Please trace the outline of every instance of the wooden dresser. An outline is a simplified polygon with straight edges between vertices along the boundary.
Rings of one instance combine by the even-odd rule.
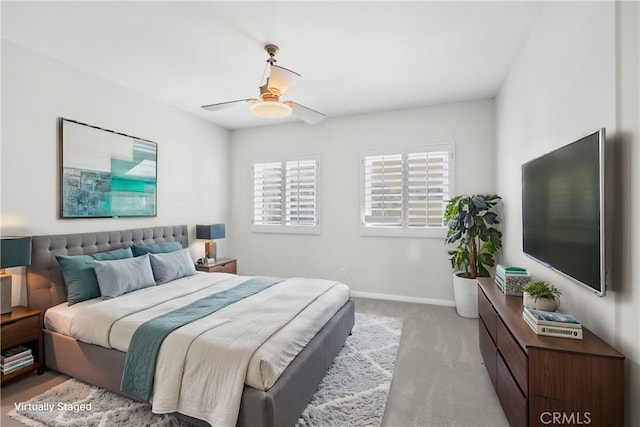
[[[541,336],[534,333],[522,317],[522,297],[505,296],[490,278],[479,278],[478,282],[479,346],[489,375],[511,427],[564,425],[623,426],[624,376],[624,356],[588,330],[583,328],[584,339],[578,340]]]

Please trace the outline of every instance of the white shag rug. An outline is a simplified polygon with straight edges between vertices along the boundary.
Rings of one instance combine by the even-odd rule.
[[[314,427],[380,426],[384,412],[395,366],[402,328],[402,319],[355,313],[356,319],[352,334],[347,339],[345,345],[334,361],[298,422],[299,427]],[[33,427],[127,427],[131,426],[168,427],[188,427],[190,424],[172,415],[158,415],[152,413],[149,404],[138,402],[105,390],[91,386],[74,379],[71,379],[25,402],[15,402],[16,406],[8,415],[26,425]]]
[[[403,324],[401,319],[356,313],[354,327],[343,348],[327,371],[311,401],[302,414],[296,426],[305,427],[377,427],[381,425],[395,367]]]

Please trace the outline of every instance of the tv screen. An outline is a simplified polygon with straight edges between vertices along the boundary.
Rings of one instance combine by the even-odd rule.
[[[602,129],[576,141],[528,162],[522,166],[522,195],[523,251],[532,258],[588,287],[600,296],[605,295],[604,190],[604,141],[605,131]]]

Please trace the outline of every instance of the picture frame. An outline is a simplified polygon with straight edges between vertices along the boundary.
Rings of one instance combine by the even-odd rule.
[[[59,117],[59,217],[63,219],[86,218],[152,217],[157,215],[157,144],[152,141],[124,134],[73,120]]]

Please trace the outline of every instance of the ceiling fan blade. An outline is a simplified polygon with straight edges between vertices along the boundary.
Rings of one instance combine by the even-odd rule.
[[[301,75],[291,70],[275,65],[271,65],[270,69],[270,73],[269,77],[267,81],[267,86],[269,90],[273,92],[273,89],[275,89],[280,93],[278,94],[283,94]]]
[[[286,101],[284,102],[292,108],[292,114],[301,119],[307,123],[312,125],[320,122],[326,118],[326,115],[309,108],[296,103],[292,101]]]
[[[246,99],[236,100],[213,104],[205,105],[200,108],[210,111],[216,111],[236,105],[242,103],[253,103],[258,100],[254,98],[248,98]]]

